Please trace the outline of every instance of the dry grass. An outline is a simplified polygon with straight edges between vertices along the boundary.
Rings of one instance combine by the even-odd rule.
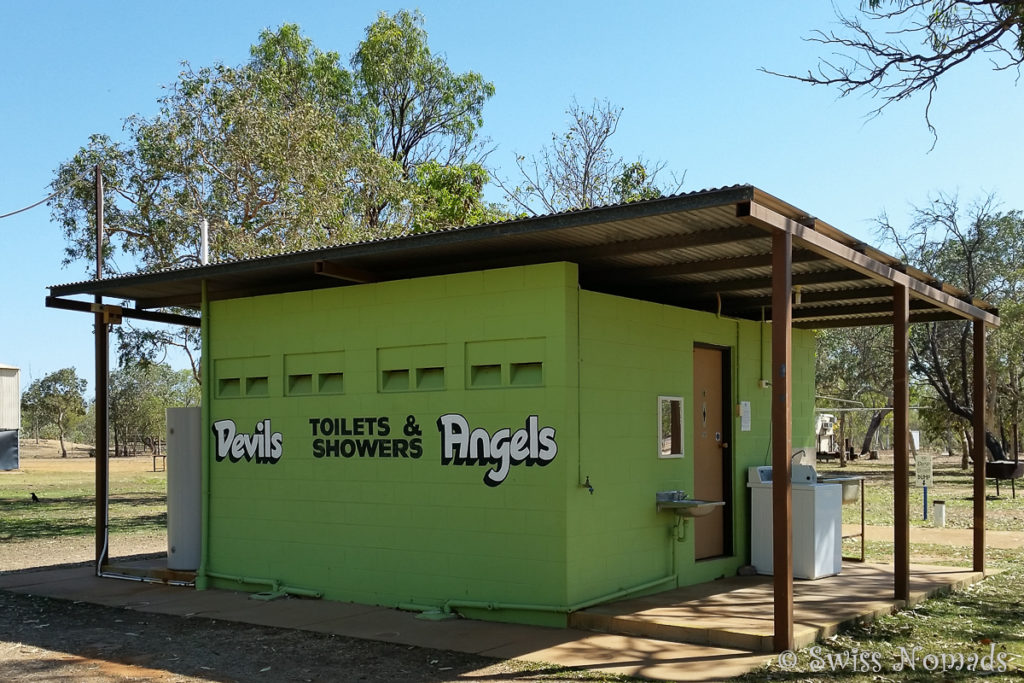
[[[26,440],[21,444],[20,469],[0,473],[0,518],[4,519],[0,532],[0,571],[92,560],[95,555],[95,461],[89,454],[91,449],[88,445],[68,444],[69,458],[60,457],[59,442]],[[153,472],[152,458],[147,456],[112,458],[110,462],[110,556],[115,557],[166,550],[166,472]],[[39,500],[32,501],[33,492]]]

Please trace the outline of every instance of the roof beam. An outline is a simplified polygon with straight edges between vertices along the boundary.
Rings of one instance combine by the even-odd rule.
[[[102,312],[106,309],[120,316],[135,319],[200,328],[201,319],[197,317],[184,315],[142,310],[117,306],[106,306],[93,303],[54,297],[45,297],[45,307],[52,308],[92,313]]]
[[[771,254],[754,254],[744,256],[705,261],[695,261],[653,266],[639,266],[627,269],[607,270],[592,270],[590,274],[596,274],[606,280],[628,281],[636,277],[669,277],[673,276],[748,269],[753,268],[766,268],[771,266]],[[826,260],[820,254],[805,250],[793,254],[792,263],[806,263]]]
[[[325,277],[309,281],[296,282],[286,279],[258,282],[246,287],[232,287],[216,286],[224,282],[211,281],[208,290],[208,299],[212,301],[217,300],[258,296],[319,289],[341,286],[344,281],[336,278]],[[188,307],[198,307],[201,302],[196,299],[196,295],[191,293],[136,300],[138,308],[151,308],[177,306]]]
[[[160,297],[143,298],[135,299],[136,306],[140,309],[148,309],[172,307],[181,307],[198,309],[201,305],[201,292],[171,295]]]
[[[930,302],[963,318],[982,320],[988,325],[999,326],[999,320],[997,316],[884,264],[877,260],[765,207],[753,202],[739,202],[737,206],[737,216],[750,224],[771,230],[780,230],[792,235],[803,246],[876,280],[881,282],[906,286],[917,297]]]
[[[798,308],[793,311],[793,320],[812,319],[826,319],[832,317],[837,317],[853,315],[859,315],[888,312],[892,310],[892,301],[881,303],[853,304],[815,307]],[[935,307],[928,302],[913,299],[910,304],[910,310],[926,311],[933,311]]]
[[[878,316],[872,315],[860,317],[839,319],[820,319],[808,318],[793,322],[794,327],[805,329],[818,329],[875,326],[891,326],[893,322],[891,314]],[[956,321],[964,321],[963,317],[947,310],[933,308],[929,310],[918,312],[912,311],[910,319],[911,324],[933,322]]]
[[[648,253],[757,240],[767,241],[764,231],[751,226],[740,226],[732,231],[710,230],[601,244],[535,248],[505,249],[489,255],[480,255],[472,260],[473,269],[485,269],[564,261],[570,261],[586,267],[588,261]],[[412,278],[454,272],[434,258],[427,258],[428,252],[424,252],[424,261],[390,271],[379,279]]]
[[[725,280],[717,282],[706,282],[688,284],[686,294],[691,295],[713,294],[738,291],[771,289],[772,281],[770,277]],[[810,273],[792,274],[792,285],[797,286],[811,285],[834,284],[845,282],[858,282],[864,280],[868,276],[847,270],[836,270]],[[650,286],[664,286],[659,283]]]
[[[331,261],[322,260],[314,261],[314,273],[316,274],[356,283],[366,283],[378,281],[378,277],[370,272],[341,265]]]
[[[819,303],[838,303],[846,301],[855,302],[867,299],[891,299],[892,293],[892,287],[879,286],[873,287],[848,288],[840,291],[831,290],[811,292],[802,292],[801,299],[804,304]],[[744,308],[758,309],[762,307],[771,308],[771,296],[744,298],[743,303]]]

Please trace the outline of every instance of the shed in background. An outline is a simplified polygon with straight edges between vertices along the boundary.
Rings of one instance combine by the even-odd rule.
[[[19,463],[18,437],[21,424],[20,405],[20,370],[16,367],[0,364],[0,470],[9,470],[18,469]]]

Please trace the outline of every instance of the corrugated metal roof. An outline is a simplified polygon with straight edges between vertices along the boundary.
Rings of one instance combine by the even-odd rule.
[[[211,299],[222,299],[557,261],[577,263],[582,288],[755,320],[770,316],[772,234],[784,229],[794,234],[792,278],[803,299],[794,309],[794,326],[825,327],[857,323],[880,324],[891,318],[892,284],[899,278],[913,285],[912,321],[976,316],[997,325],[994,309],[902,264],[752,186],[736,185],[638,202],[296,252],[267,257],[53,286],[50,293],[57,297],[94,294],[136,301],[137,307],[199,306],[204,280]]]

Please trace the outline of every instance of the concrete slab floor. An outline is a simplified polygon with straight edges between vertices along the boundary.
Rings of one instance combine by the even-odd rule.
[[[773,604],[770,577],[735,577],[592,608],[584,612],[657,625],[661,630],[657,637],[462,620],[432,621],[419,619],[412,613],[372,606],[296,598],[263,601],[251,599],[249,594],[222,590],[196,591],[190,588],[96,577],[91,567],[0,574],[0,590],[96,603],[139,611],[211,618],[221,620],[330,633],[360,638],[560,665],[580,670],[609,672],[669,681],[710,681],[736,677],[766,662],[771,655],[749,651],[754,647],[770,648]],[[814,581],[797,581],[794,586],[795,631],[806,642],[834,632],[843,621],[893,611],[891,567],[847,562],[840,576]],[[956,568],[912,566],[912,589],[917,600],[927,594],[981,579],[980,575]],[[718,635],[700,638],[700,644],[664,640],[674,624]]]
[[[729,578],[593,607],[573,614],[569,620],[572,626],[612,632],[623,632],[662,639],[765,651],[772,650],[774,602],[771,576]],[[799,648],[837,632],[843,624],[892,612],[897,605],[893,598],[894,576],[890,565],[846,562],[840,575],[812,581],[794,581],[794,641]],[[968,585],[982,579],[982,574],[963,569],[922,565],[911,565],[911,605],[939,592]]]

